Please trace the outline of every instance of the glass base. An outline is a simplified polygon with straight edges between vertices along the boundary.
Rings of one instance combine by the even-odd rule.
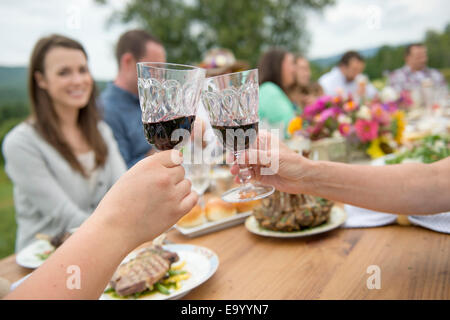
[[[242,186],[229,190],[222,194],[221,199],[227,202],[247,202],[264,198],[272,194],[275,190],[275,188],[271,186],[253,185],[245,185],[247,186]]]

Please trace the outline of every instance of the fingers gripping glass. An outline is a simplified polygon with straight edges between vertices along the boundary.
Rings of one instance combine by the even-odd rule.
[[[188,141],[194,122],[198,104],[205,75],[205,70],[193,66],[165,63],[159,63],[143,62],[137,64],[138,86],[139,98],[142,114],[142,119],[145,135],[149,143],[159,151],[174,149],[180,149]]]
[[[259,117],[258,116],[258,71],[256,69],[246,71],[212,77],[205,80],[205,84],[202,96],[203,103],[207,111],[212,126],[217,137],[225,149],[233,152],[237,163],[244,153],[257,138]],[[252,176],[250,168],[241,166],[239,174],[239,178],[241,183],[240,187],[229,190],[222,195],[223,200],[229,202],[244,202],[258,199],[266,197],[274,192],[274,188],[270,186],[254,185],[249,182]]]

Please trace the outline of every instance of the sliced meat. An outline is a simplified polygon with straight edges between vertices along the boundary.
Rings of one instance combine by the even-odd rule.
[[[170,268],[171,264],[179,259],[177,254],[165,250],[160,247],[154,247],[143,250],[135,258],[119,266],[112,278],[110,282],[111,287],[115,289],[116,293],[122,296],[130,295],[150,288],[157,282],[164,277]]]

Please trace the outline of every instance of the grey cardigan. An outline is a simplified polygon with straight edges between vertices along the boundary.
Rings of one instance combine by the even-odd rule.
[[[45,141],[30,124],[23,122],[11,130],[4,139],[2,149],[6,161],[5,169],[14,186],[13,190],[17,224],[18,226],[16,238],[16,252],[22,249],[33,241],[36,233],[43,233],[52,236],[62,231],[77,227],[92,213],[102,198],[113,184],[127,170],[111,130],[105,122],[99,122],[98,127],[107,145],[108,151],[107,161],[103,167],[98,169],[97,183],[93,188],[89,186],[89,180],[73,169],[57,150]]]

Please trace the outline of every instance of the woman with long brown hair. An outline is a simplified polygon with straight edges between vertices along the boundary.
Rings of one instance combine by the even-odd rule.
[[[259,114],[261,119],[267,121],[270,125],[275,126],[281,125],[287,128],[289,122],[295,115],[296,107],[289,98],[287,94],[288,90],[295,82],[295,74],[294,55],[287,51],[277,48],[273,48],[264,53],[261,58],[258,65],[260,86],[259,93]]]
[[[126,168],[110,129],[100,118],[95,101],[96,90],[94,82],[87,65],[87,54],[83,47],[76,41],[60,35],[41,38],[36,44],[31,56],[28,74],[28,85],[31,108],[31,116],[11,130],[5,138],[3,145],[3,153],[6,159],[5,168],[14,185],[14,196],[17,225],[16,251],[31,243],[37,233],[43,233],[51,236],[78,226],[92,213],[101,199],[118,178],[125,172]]]

